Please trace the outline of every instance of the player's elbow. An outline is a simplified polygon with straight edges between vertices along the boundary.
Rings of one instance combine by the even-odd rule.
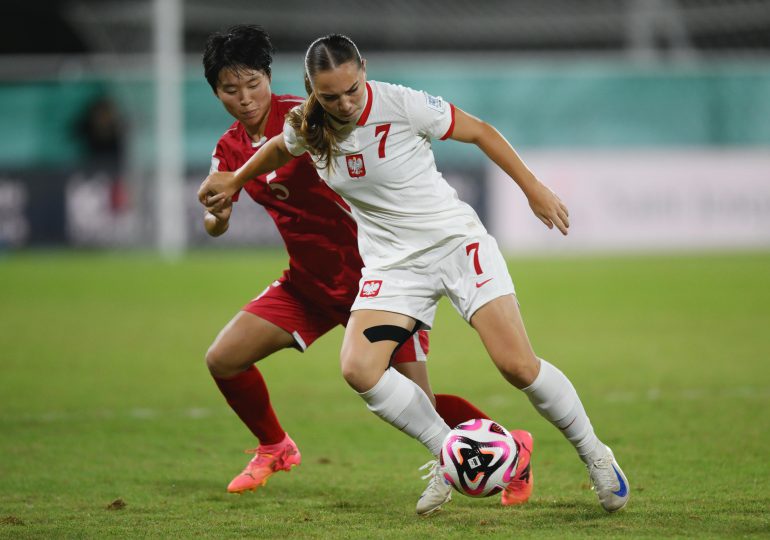
[[[207,212],[204,218],[204,227],[209,236],[216,237],[220,236],[226,232],[229,226],[229,221],[223,222],[219,220],[213,215]]]
[[[474,143],[480,146],[491,143],[499,136],[499,132],[490,124],[482,120],[478,120],[478,124],[474,134]]]
[[[454,137],[463,142],[470,143],[483,148],[484,145],[491,141],[496,130],[489,124],[477,118],[469,116],[458,137]]]

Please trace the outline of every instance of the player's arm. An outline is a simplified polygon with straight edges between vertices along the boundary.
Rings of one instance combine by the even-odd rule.
[[[553,191],[539,181],[523,162],[508,141],[491,125],[455,107],[455,126],[450,138],[457,141],[475,144],[496,164],[516,182],[524,193],[534,214],[549,228],[556,226],[563,235],[567,235],[569,224],[569,217],[567,208]]]
[[[226,198],[206,207],[206,211],[204,215],[204,227],[208,234],[213,237],[217,237],[225,233],[229,227],[229,222],[232,211],[232,198]]]
[[[211,173],[200,186],[198,193],[199,201],[205,206],[209,206],[217,202],[231,197],[246,184],[248,180],[256,176],[276,170],[287,163],[295,157],[288,151],[282,134],[278,134],[265,143],[250,159],[234,172],[219,171]]]

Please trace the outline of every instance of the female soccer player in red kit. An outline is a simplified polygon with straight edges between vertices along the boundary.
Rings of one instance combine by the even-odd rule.
[[[271,405],[266,383],[254,363],[281,349],[293,347],[303,351],[322,335],[338,325],[345,325],[350,315],[350,307],[356,296],[363,263],[358,251],[357,228],[346,203],[320,179],[310,157],[306,155],[263,175],[251,179],[242,187],[254,201],[264,207],[274,221],[284,241],[290,259],[288,269],[235,316],[219,334],[206,355],[206,363],[217,385],[231,407],[260,442],[254,457],[228,487],[228,491],[238,493],[262,486],[273,473],[299,464],[301,457],[298,448],[281,426]],[[212,158],[212,171],[236,171],[267,141],[282,132],[286,114],[305,100],[294,96],[271,94],[270,78],[273,47],[265,30],[255,26],[238,25],[208,38],[203,59],[205,76],[215,94],[235,121],[219,140]],[[393,354],[391,364],[400,372],[414,381],[433,399],[425,364],[428,347],[428,332],[417,332]],[[521,451],[516,478],[503,494],[504,505],[525,503],[532,491],[533,480],[529,466],[533,440],[529,432],[512,431]],[[486,418],[485,414],[459,396],[437,394],[432,401],[447,424],[453,426],[472,418]],[[237,191],[233,196],[207,208],[203,223],[209,235],[220,236],[228,229],[233,204],[240,197]]]
[[[438,300],[446,295],[458,312],[477,332],[492,361],[506,381],[526,394],[533,407],[556,427],[573,446],[586,468],[602,507],[610,513],[621,509],[629,502],[630,486],[611,449],[598,438],[574,386],[563,372],[535,354],[527,336],[504,257],[473,209],[461,200],[436,168],[431,141],[449,139],[476,145],[520,187],[537,219],[566,235],[569,225],[567,207],[529,170],[507,140],[495,128],[438,97],[393,84],[366,80],[366,65],[353,41],[334,33],[312,42],[305,57],[305,81],[308,99],[288,115],[283,134],[268,141],[237,172],[212,172],[197,193],[201,202],[210,206],[236,192],[250,177],[277,168],[309,152],[322,178],[347,201],[358,226],[359,248],[365,266],[343,340],[341,362],[343,376],[376,415],[420,442],[435,456],[450,428],[414,383],[389,366],[390,353],[416,330],[432,325]],[[417,503],[417,513],[428,513],[446,501],[438,468]]]

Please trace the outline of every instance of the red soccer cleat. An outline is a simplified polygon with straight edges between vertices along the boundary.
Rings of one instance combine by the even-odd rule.
[[[519,460],[514,478],[502,493],[501,503],[505,506],[512,505],[518,505],[526,503],[532,494],[534,481],[530,460],[533,447],[533,437],[529,432],[522,430],[513,430],[511,433],[518,446],[519,456]]]
[[[288,471],[294,466],[299,465],[301,461],[301,455],[295,443],[287,434],[283,442],[273,445],[261,446],[246,453],[256,453],[255,457],[249,462],[243,471],[230,482],[227,489],[230,493],[241,493],[248,490],[253,491],[259,487],[264,486],[271,475],[275,472],[283,470]]]

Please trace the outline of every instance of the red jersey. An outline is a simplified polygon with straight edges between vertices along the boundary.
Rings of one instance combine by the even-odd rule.
[[[283,273],[294,287],[310,298],[325,305],[342,303],[349,307],[356,295],[363,263],[358,250],[356,225],[349,212],[349,207],[318,175],[308,154],[304,154],[275,171],[249,180],[243,187],[253,200],[264,207],[275,223],[289,253],[289,269]],[[289,110],[302,102],[302,98],[288,95],[278,96],[272,94],[270,111],[266,122],[265,137],[260,143],[254,143],[240,123],[236,121],[222,136],[218,142],[212,160],[212,170],[234,171],[242,165],[269,139],[282,133],[285,117]],[[232,199],[238,200],[238,192]]]

